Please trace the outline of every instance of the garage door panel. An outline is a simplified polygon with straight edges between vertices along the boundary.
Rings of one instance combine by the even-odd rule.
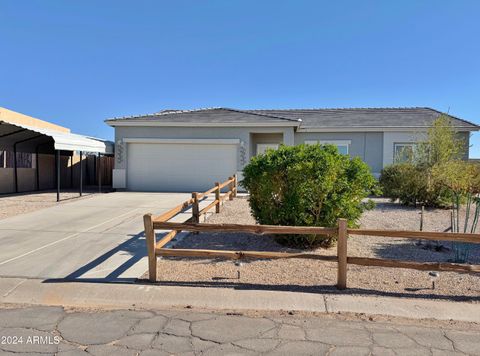
[[[236,172],[237,164],[237,146],[232,144],[184,144],[142,143],[129,143],[127,150],[127,186],[129,190],[144,191],[171,191],[186,192],[207,190],[212,187],[215,181],[224,181],[229,176]]]

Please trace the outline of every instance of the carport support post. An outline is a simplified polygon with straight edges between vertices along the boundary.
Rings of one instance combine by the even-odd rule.
[[[14,145],[14,178],[15,188],[15,192],[18,193],[18,174],[17,159],[17,155],[16,142]]]
[[[101,161],[101,153],[98,153],[98,177],[99,193],[103,192],[102,191],[102,178]]]
[[[149,278],[150,282],[156,282],[157,276],[157,261],[155,252],[156,246],[156,240],[155,233],[153,225],[152,214],[145,214],[144,217],[144,229],[147,247],[148,256],[149,272]]]
[[[36,164],[35,163],[36,167],[36,190],[38,191],[40,190],[39,177],[39,145],[37,145],[36,148],[35,156]]]
[[[74,159],[74,153],[72,150],[70,157],[70,188],[73,188],[73,175]]]
[[[81,151],[80,152],[79,170],[80,171],[79,184],[79,195],[82,196],[83,192],[83,151]]]
[[[347,285],[347,219],[338,219],[338,231],[337,250],[338,266],[337,285],[337,289],[341,290],[346,289]]]
[[[60,179],[60,167],[61,169],[60,160],[60,151],[58,150],[55,151],[56,155],[56,173],[57,179],[56,178],[57,187],[57,202],[61,201],[60,200]]]

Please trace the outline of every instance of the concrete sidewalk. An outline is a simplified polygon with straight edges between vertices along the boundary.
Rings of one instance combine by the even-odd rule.
[[[274,291],[240,290],[224,288],[210,288],[163,286],[144,284],[112,284],[72,282],[50,282],[37,279],[0,278],[0,303],[47,305],[70,307],[162,309],[172,307],[188,307],[217,310],[247,310],[280,311],[278,310],[329,313],[362,313],[368,315],[382,315],[415,319],[426,319],[449,320],[480,323],[480,304],[461,302],[454,302],[414,299],[344,295],[333,295]]]

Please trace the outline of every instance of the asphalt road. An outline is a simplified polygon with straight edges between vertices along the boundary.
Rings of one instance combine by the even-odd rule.
[[[147,193],[120,192],[93,196],[88,198],[0,220],[0,277],[20,277],[50,279],[76,279],[110,281],[128,281],[140,276],[147,269],[145,241],[143,235],[143,214],[148,213],[158,214],[170,209],[190,197],[188,193]],[[184,214],[176,220],[186,219],[190,215]]]

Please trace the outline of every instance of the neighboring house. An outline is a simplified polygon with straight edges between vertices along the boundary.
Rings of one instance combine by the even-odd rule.
[[[417,138],[443,113],[429,108],[386,108],[330,109],[266,110],[240,110],[224,108],[186,110],[166,110],[153,114],[110,119],[105,122],[115,128],[116,155],[113,182],[114,188],[143,191],[202,191],[212,186],[215,181],[222,181],[234,173],[241,175],[243,168],[253,156],[281,144],[290,145],[320,143],[335,144],[342,153],[360,157],[370,166],[373,173],[378,176],[384,166],[393,163],[395,155],[412,146]],[[471,131],[478,131],[480,127],[467,121],[451,116],[453,124],[468,144]],[[464,155],[468,159],[468,149]]]
[[[102,169],[102,178],[98,179],[104,185],[110,182],[111,172],[107,170],[113,158],[102,156],[102,164],[98,164],[97,159],[98,155],[113,155],[113,143],[103,140],[71,133],[70,129],[4,108],[0,107],[0,194],[66,188],[70,189],[79,187],[81,180],[83,185],[97,183],[97,179],[101,175],[96,172],[97,165]],[[79,152],[84,152],[80,161]]]

